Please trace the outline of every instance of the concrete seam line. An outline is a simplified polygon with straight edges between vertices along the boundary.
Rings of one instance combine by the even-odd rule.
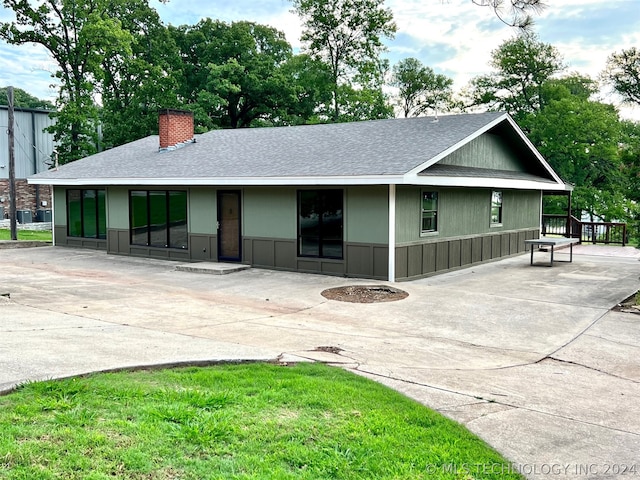
[[[640,437],[640,432],[635,432],[607,426],[596,423],[578,419],[566,416],[543,411],[524,406],[515,405],[497,400],[487,399],[481,396],[459,392],[418,382],[380,374],[373,372],[369,372],[358,368],[354,370],[374,376],[393,380],[404,383],[411,384],[449,393],[464,396],[481,400],[489,404],[496,404],[516,409],[523,410],[538,414],[562,419],[573,422],[628,434]]]
[[[550,358],[561,350],[565,348],[579,338],[594,326],[598,322],[608,314],[611,310],[607,310],[599,316],[592,322],[586,327],[571,339],[563,345],[562,345],[555,350],[551,352],[537,362],[535,363],[539,363],[548,358]]]
[[[629,378],[623,377],[619,375],[616,375],[606,371],[593,367],[580,363],[569,360],[566,360],[555,357],[547,357],[551,360],[576,366],[585,368],[586,369],[600,373],[604,375],[623,380],[636,384],[640,384],[640,381]]]

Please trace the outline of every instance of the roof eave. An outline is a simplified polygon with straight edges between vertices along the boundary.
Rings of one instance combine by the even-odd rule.
[[[50,178],[29,178],[27,183],[37,185],[68,186],[208,186],[277,186],[300,185],[366,185],[395,184],[402,183],[404,177],[400,175],[369,175],[365,176],[309,176],[275,177],[234,177],[156,178],[151,177],[141,178],[62,178],[58,179]]]
[[[409,178],[405,178],[405,184],[412,185],[419,185],[444,187],[477,188],[492,188],[524,190],[572,191],[572,187],[561,182],[557,183],[553,183],[541,181],[516,179],[477,177],[465,177],[433,176],[413,176]]]

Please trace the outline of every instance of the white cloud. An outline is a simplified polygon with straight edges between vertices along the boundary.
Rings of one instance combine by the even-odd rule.
[[[0,86],[13,86],[24,90],[31,94],[43,99],[54,101],[57,93],[50,86],[54,81],[50,74],[55,70],[55,65],[45,49],[38,45],[27,44],[20,46],[9,45],[0,41]]]

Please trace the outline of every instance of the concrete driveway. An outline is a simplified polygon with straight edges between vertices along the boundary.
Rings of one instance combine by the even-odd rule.
[[[640,478],[640,315],[613,312],[609,309],[640,288],[640,259],[574,254],[574,263],[559,263],[552,267],[531,267],[526,255],[422,280],[394,285],[410,293],[407,299],[393,303],[353,304],[327,300],[319,293],[329,287],[376,282],[253,269],[221,276],[177,271],[173,262],[112,256],[92,251],[48,247],[0,251],[0,294],[11,294],[0,298],[0,391],[27,380],[67,376],[92,371],[145,365],[222,360],[317,360],[340,365],[390,386],[460,422],[514,462],[514,467],[530,478]]]

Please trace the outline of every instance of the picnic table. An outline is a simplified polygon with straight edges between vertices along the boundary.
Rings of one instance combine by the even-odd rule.
[[[533,258],[534,246],[550,246],[550,261],[549,266],[552,267],[554,260],[554,247],[569,245],[570,253],[569,262],[572,262],[572,250],[573,244],[578,243],[581,241],[577,238],[551,237],[539,237],[541,238],[525,240],[525,244],[531,247],[531,259],[530,264],[533,265]]]

